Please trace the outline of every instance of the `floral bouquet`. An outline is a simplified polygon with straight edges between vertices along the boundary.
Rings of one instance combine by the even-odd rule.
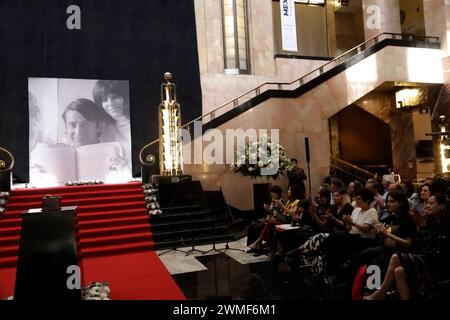
[[[270,178],[277,179],[280,174],[283,175],[285,171],[291,171],[294,167],[286,153],[286,149],[281,145],[270,141],[268,137],[264,136],[256,141],[250,141],[246,142],[245,147],[238,151],[236,162],[229,167],[237,173],[240,173],[244,176],[249,176],[253,178],[264,176]]]

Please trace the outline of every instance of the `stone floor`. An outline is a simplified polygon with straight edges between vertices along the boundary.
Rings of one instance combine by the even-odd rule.
[[[221,252],[214,251],[204,254],[202,253],[212,249],[212,245],[195,246],[195,249],[202,251],[200,252],[195,251],[187,257],[185,252],[189,252],[193,247],[179,248],[180,251],[176,251],[162,250],[156,252],[160,254],[160,258],[170,273],[173,275],[206,270],[208,269],[196,258],[206,256],[219,254]],[[265,255],[262,255],[258,257],[254,257],[253,255],[246,253],[243,250],[247,249],[246,244],[246,237],[234,242],[229,243],[230,250],[224,250],[225,246],[225,243],[216,244],[216,249],[221,251],[241,264],[247,264],[270,261],[269,257]]]
[[[161,255],[161,259],[187,298],[191,300],[239,299],[252,300],[268,299],[273,300],[300,300],[323,299],[323,289],[320,284],[312,282],[298,270],[293,271],[286,262],[278,263],[271,262],[269,257],[265,255],[255,257],[251,254],[235,250],[216,251],[205,254],[195,252],[188,256],[181,252],[171,252]],[[229,244],[230,248],[246,249],[246,237],[238,241]],[[197,249],[205,251],[212,249],[212,245],[195,247]],[[220,250],[224,248],[226,244],[219,244],[215,247]],[[187,252],[190,248],[179,248]]]

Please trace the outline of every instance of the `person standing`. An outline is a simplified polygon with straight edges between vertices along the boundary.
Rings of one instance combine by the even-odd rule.
[[[291,162],[293,163],[294,167],[291,171],[288,171],[287,176],[288,176],[289,184],[288,188],[289,188],[293,186],[299,187],[298,188],[300,192],[300,199],[305,199],[306,190],[304,180],[306,180],[307,176],[303,168],[302,168],[298,166],[298,160],[292,157]]]

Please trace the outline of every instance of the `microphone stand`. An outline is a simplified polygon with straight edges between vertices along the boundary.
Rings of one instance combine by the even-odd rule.
[[[177,248],[176,244],[175,243],[175,237],[173,233],[171,238],[173,246],[172,247],[172,248],[163,252],[157,255],[160,256],[172,252],[178,252],[182,253],[187,254],[187,252],[183,250]],[[172,198],[170,202],[168,208],[172,207],[175,199],[178,195],[179,192],[177,192]],[[174,223],[174,218],[173,220],[174,214],[174,212],[172,212],[170,216],[172,221],[171,221],[170,225],[170,229],[173,229]]]
[[[236,248],[233,248],[229,246],[229,225],[227,222],[226,233],[226,243],[225,248],[218,250],[219,251],[224,253],[228,250],[232,250],[241,252],[245,252],[245,250]],[[232,223],[236,222],[235,221],[235,220],[230,209],[224,196],[223,190],[222,189],[220,185],[219,189],[220,188],[221,193],[226,209],[225,217],[227,218],[227,213],[231,219]]]
[[[205,251],[200,250],[195,248],[194,230],[193,223],[192,214],[192,210],[190,210],[190,214],[189,215],[190,219],[189,219],[191,227],[191,236],[192,248],[187,252],[186,252],[185,256],[189,256],[191,254],[195,252],[199,252],[200,253],[205,254]]]
[[[217,252],[221,253],[221,251],[217,249],[216,248],[216,233],[215,222],[215,218],[212,218],[211,223],[212,221],[213,238],[213,247],[209,250],[205,252],[203,252],[203,254],[207,254],[211,252]]]

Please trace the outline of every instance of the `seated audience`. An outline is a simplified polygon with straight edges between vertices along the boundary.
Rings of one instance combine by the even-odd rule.
[[[296,227],[295,229],[287,230],[283,230],[277,229],[278,250],[275,255],[273,259],[280,260],[284,257],[286,253],[293,250],[299,246],[303,243],[310,237],[314,234],[313,223],[310,217],[313,215],[317,208],[315,204],[308,200],[302,200],[299,205],[299,214],[295,216],[292,225]]]
[[[273,200],[271,205],[265,205],[266,210],[270,211],[270,216],[268,216],[264,224],[264,226],[258,238],[253,243],[249,245],[250,250],[253,249],[257,249],[265,240],[273,248],[276,243],[275,236],[274,234],[276,225],[291,222],[293,216],[297,216],[293,219],[297,219],[299,203],[300,191],[298,187],[292,186],[288,190],[288,201],[285,205],[281,198],[281,191],[277,188],[276,196],[272,198]]]
[[[370,205],[371,208],[375,208],[380,216],[380,215],[385,207],[385,198],[380,194],[380,190],[381,188],[379,183],[375,181],[371,181],[375,179],[369,179],[366,184],[366,188],[370,190],[372,192],[373,196],[373,200]]]
[[[347,283],[349,293],[355,275],[359,267],[363,265],[374,265],[379,266],[384,275],[386,271],[391,257],[394,253],[405,252],[412,249],[415,240],[416,232],[416,226],[409,212],[409,203],[405,194],[400,191],[393,191],[388,194],[387,199],[387,209],[389,213],[389,217],[382,223],[376,224],[375,229],[379,237],[380,243],[378,246],[366,249],[354,256],[349,267]]]
[[[412,208],[412,211],[416,214],[420,214],[421,216],[425,216],[426,214],[426,209],[428,201],[429,198],[432,192],[432,190],[431,185],[427,184],[424,184],[420,187],[419,192],[419,202],[416,206]]]
[[[282,191],[281,187],[277,186],[273,186],[270,190],[271,202],[270,204],[264,204],[264,208],[266,212],[266,217],[253,224],[248,228],[247,247],[254,243],[259,236],[264,227],[266,221],[267,221],[273,217],[278,215],[280,210],[279,208],[275,206],[275,201],[281,199],[282,195]],[[255,250],[248,250],[251,251]]]
[[[343,216],[343,220],[349,232],[347,233],[336,233],[331,235],[324,241],[323,250],[327,258],[328,267],[332,273],[340,270],[340,265],[344,259],[366,248],[376,245],[376,233],[375,226],[379,223],[377,210],[369,206],[373,201],[373,194],[372,190],[365,188],[355,197],[357,208],[355,208],[350,216]]]
[[[422,220],[418,227],[417,250],[415,253],[399,253],[392,255],[386,275],[380,289],[364,298],[368,300],[376,300],[385,299],[389,290],[395,288],[398,294],[402,300],[408,300],[414,298],[431,298],[435,295],[434,286],[437,280],[449,278],[448,261],[449,225],[446,206],[446,197],[440,194],[435,194],[429,197],[427,206],[426,215],[422,216]]]
[[[334,204],[333,195],[333,194],[339,190],[344,187],[344,183],[339,179],[332,179],[332,181],[330,187],[330,197],[331,199],[330,204],[332,205]]]
[[[351,203],[353,207],[356,207],[356,205],[354,201],[354,199],[359,192],[359,191],[363,189],[363,185],[357,180],[353,180],[355,181],[350,182],[347,189],[348,194],[350,197]]]

